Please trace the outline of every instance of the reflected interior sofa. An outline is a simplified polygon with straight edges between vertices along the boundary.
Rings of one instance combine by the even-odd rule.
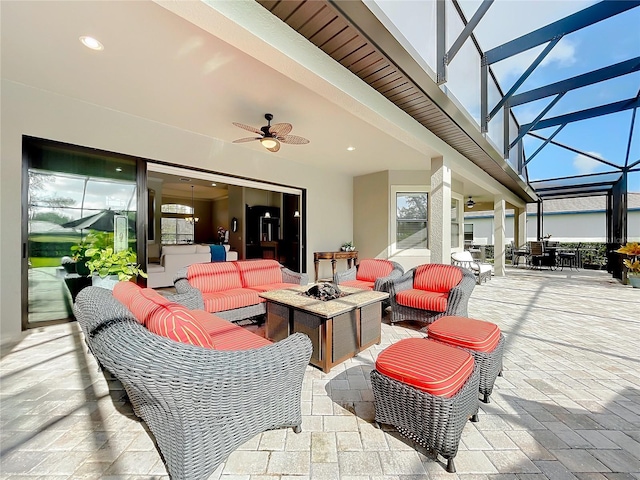
[[[90,350],[102,367],[110,372],[122,383],[136,415],[145,421],[156,441],[170,477],[174,479],[206,479],[238,447],[259,433],[276,428],[292,427],[299,433],[301,425],[301,398],[302,382],[312,349],[310,339],[302,334],[295,334],[277,343],[273,343],[236,325],[203,311],[190,310],[173,300],[190,301],[189,296],[179,295],[167,299],[150,288],[141,289],[131,282],[120,282],[112,291],[97,287],[87,287],[80,292],[74,305],[74,312]]]
[[[149,263],[147,267],[148,278],[147,285],[150,288],[168,287],[173,286],[175,277],[178,271],[182,268],[195,263],[200,263],[211,262],[212,259],[211,246],[203,244],[187,244],[183,245],[165,245],[161,247],[160,264]],[[237,261],[238,255],[236,251],[230,251],[230,245],[227,244],[223,246],[226,253],[226,261]]]

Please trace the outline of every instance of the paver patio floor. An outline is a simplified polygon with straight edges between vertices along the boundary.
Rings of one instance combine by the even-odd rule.
[[[466,424],[456,462],[457,474],[446,473],[442,459],[437,460],[390,428],[376,430],[371,424],[374,410],[368,377],[378,353],[388,345],[408,336],[422,336],[409,325],[383,325],[383,342],[325,374],[314,367],[308,366],[303,386],[303,433],[295,435],[291,429],[271,431],[256,436],[231,456],[210,478],[262,480],[320,478],[349,480],[380,479],[552,479],[611,480],[640,479],[640,290],[620,285],[604,272],[541,272],[509,268],[507,277],[497,277],[475,288],[469,306],[469,316],[496,322],[506,335],[503,377],[498,377],[490,404],[481,404],[480,422]],[[2,478],[73,478],[130,479],[169,478],[143,422],[137,422],[118,382],[99,374],[95,360],[88,355],[79,328],[73,323],[30,330],[19,344],[2,350],[0,377]]]

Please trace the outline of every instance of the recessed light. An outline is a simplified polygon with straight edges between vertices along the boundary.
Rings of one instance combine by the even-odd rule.
[[[216,185],[216,183],[211,183],[211,186],[215,187]]]
[[[115,170],[118,172],[122,172],[123,169],[121,167],[117,167]]]
[[[354,151],[355,149],[355,147],[351,146],[347,147],[347,150],[350,151]]]
[[[91,49],[94,50],[100,51],[104,49],[104,47],[101,42],[94,38],[89,36],[82,36],[79,38],[82,43],[82,44]]]

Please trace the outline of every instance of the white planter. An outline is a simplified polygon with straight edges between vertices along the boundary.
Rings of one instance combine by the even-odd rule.
[[[119,281],[118,275],[109,275],[103,278],[98,275],[92,275],[92,286],[96,286],[102,288],[108,289],[109,290],[113,290],[115,286]]]
[[[628,280],[628,283],[634,288],[640,288],[640,275],[632,274],[627,276]]]

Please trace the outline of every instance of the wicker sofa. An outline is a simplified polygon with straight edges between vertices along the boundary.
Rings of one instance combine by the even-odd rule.
[[[176,276],[175,283],[176,292],[184,294],[193,294],[194,290],[200,292],[203,298],[205,310],[227,320],[236,321],[261,315],[266,314],[266,304],[264,299],[260,297],[259,293],[276,289],[282,289],[297,285],[306,285],[308,281],[308,275],[294,272],[284,267],[274,260],[259,260],[252,260],[199,264],[194,264],[180,270]]]
[[[101,366],[113,374],[122,383],[137,416],[145,421],[156,440],[170,477],[174,479],[206,479],[239,446],[261,432],[275,428],[292,427],[299,433],[301,424],[301,392],[304,373],[311,354],[311,342],[305,335],[295,334],[277,343],[272,343],[239,327],[205,312],[193,312],[167,299],[156,299],[155,307],[148,302],[155,292],[149,289],[119,296],[136,314],[113,296],[118,293],[96,287],[87,287],[80,292],[74,306],[74,311],[91,351]],[[195,327],[210,336],[213,348],[197,346],[198,339],[193,337]],[[162,334],[184,336],[181,342],[152,332],[139,322],[147,314],[149,329],[162,325]],[[187,321],[187,327],[181,329],[182,321],[199,317],[201,322]],[[188,301],[190,297],[177,295],[174,299]]]
[[[392,280],[390,291],[391,311],[391,323],[408,320],[419,321],[426,325],[443,316],[456,316],[467,317],[469,299],[476,284],[475,276],[470,270],[453,265],[437,264],[424,264],[411,269],[399,278]]]

